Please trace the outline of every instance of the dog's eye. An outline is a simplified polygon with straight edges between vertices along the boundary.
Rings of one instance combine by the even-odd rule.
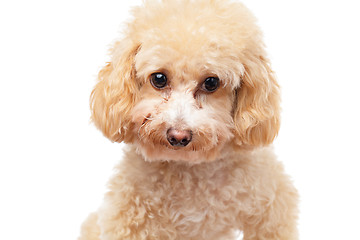
[[[219,86],[219,79],[216,77],[209,77],[206,79],[205,80],[202,85],[202,89],[206,91],[207,92],[214,92]]]
[[[150,81],[153,87],[157,88],[158,89],[164,88],[167,84],[167,79],[165,75],[161,73],[153,73],[152,75],[151,73]]]

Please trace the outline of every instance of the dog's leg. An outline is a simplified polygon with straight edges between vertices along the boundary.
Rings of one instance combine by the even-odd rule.
[[[253,202],[257,202],[257,206],[255,206],[255,211],[250,215],[249,213],[244,219],[244,240],[294,240],[298,239],[297,224],[297,218],[298,212],[297,208],[298,196],[296,189],[292,185],[289,179],[285,175],[277,179],[275,190],[270,198],[262,198],[265,196],[261,194]]]
[[[101,228],[101,240],[147,240],[170,239],[177,239],[177,234],[175,230],[172,226],[168,224],[166,213],[162,214],[162,207],[160,202],[156,205],[156,195],[149,199],[145,199],[134,193],[129,191],[130,192],[116,192],[118,193],[111,192],[106,195],[104,205],[100,211],[99,223]]]
[[[260,215],[247,216],[247,221],[244,226],[244,240],[294,240],[298,239],[297,226],[296,228],[297,212],[296,205],[297,197],[295,192],[292,191],[288,192],[278,192],[276,198],[270,205],[266,206],[264,212]]]
[[[276,156],[270,150],[264,150],[252,155],[252,157],[239,163],[239,168],[242,171],[243,179],[241,186],[247,194],[239,195],[243,197],[238,199],[241,207],[239,222],[241,222],[244,236],[243,240],[294,240],[298,239],[297,224],[298,211],[297,207],[298,201],[298,193],[288,175],[284,174],[284,169],[282,164],[276,160]]]
[[[99,227],[97,223],[98,218],[97,213],[93,213],[88,216],[88,217],[84,222],[82,225],[81,230],[81,234],[78,240],[99,240],[100,231]]]

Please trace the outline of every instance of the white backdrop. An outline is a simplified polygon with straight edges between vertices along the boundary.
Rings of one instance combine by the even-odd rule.
[[[0,2],[0,232],[0,239],[13,240],[23,239],[52,240],[76,239],[81,223],[89,213],[98,207],[106,190],[105,185],[114,165],[121,159],[121,144],[111,143],[89,122],[90,115],[88,101],[98,71],[108,59],[107,48],[119,34],[122,24],[129,16],[130,6],[139,4],[141,0],[125,1],[116,0],[94,1],[34,1],[16,0]],[[270,57],[282,88],[283,103],[282,126],[279,136],[275,143],[276,152],[294,181],[301,195],[299,229],[302,240],[335,239],[360,239],[359,229],[360,203],[360,156],[359,152],[360,120],[359,112],[360,50],[360,16],[357,1],[349,0],[338,1],[290,0],[243,0],[245,4],[254,12],[264,33]]]

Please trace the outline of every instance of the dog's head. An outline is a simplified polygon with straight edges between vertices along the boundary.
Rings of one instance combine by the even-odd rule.
[[[142,7],[134,8],[134,19],[128,26],[123,39],[115,44],[112,50],[112,60],[99,72],[99,80],[91,95],[92,118],[98,128],[112,141],[134,143],[147,160],[182,160],[190,162],[210,161],[219,157],[225,146],[242,147],[263,146],[271,143],[277,134],[279,127],[279,88],[275,80],[264,50],[261,33],[255,23],[255,19],[242,4],[224,0],[165,0],[161,1],[146,1]]]

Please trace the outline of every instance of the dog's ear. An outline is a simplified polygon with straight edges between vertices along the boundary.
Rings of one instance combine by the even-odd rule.
[[[92,113],[92,120],[98,128],[102,131],[104,135],[112,141],[120,142],[123,141],[129,141],[131,137],[130,131],[131,125],[130,116],[130,112],[136,101],[138,87],[136,82],[135,61],[135,57],[140,45],[136,45],[129,40],[125,40],[115,43],[113,50],[112,51],[112,60],[98,73],[98,81],[91,94],[90,99],[90,106]]]
[[[280,105],[280,100],[279,87],[274,77],[273,72],[270,67],[269,62],[265,57],[260,54],[256,56],[250,53],[244,58],[246,59],[243,63],[245,71],[242,77],[242,81],[241,85],[236,91],[234,110],[235,140],[238,145],[262,146],[272,143],[278,132],[280,124]]]

